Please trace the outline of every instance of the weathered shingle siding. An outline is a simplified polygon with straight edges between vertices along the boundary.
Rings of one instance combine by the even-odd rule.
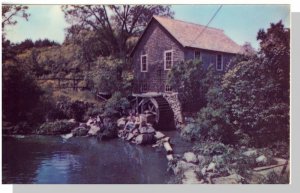
[[[164,51],[169,50],[173,50],[173,63],[175,66],[177,62],[184,60],[184,53],[183,48],[175,39],[171,37],[165,29],[156,21],[152,20],[142,38],[136,48],[132,58],[135,76],[135,92],[139,92],[141,83],[147,83],[149,90],[157,92],[165,92],[165,81],[167,77],[167,72],[169,71],[164,70]],[[143,54],[147,54],[148,66],[148,72],[141,72],[141,55],[145,55]]]
[[[232,58],[234,55],[235,54],[225,53],[219,52],[206,50],[200,49],[190,48],[186,48],[185,53],[185,60],[193,60],[194,58],[194,54],[196,50],[200,52],[202,60],[203,63],[206,68],[211,64],[216,65],[216,57],[218,54],[222,54],[223,56],[223,62],[224,66],[229,63]]]

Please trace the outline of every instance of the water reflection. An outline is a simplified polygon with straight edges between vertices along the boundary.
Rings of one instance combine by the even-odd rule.
[[[21,183],[54,183],[73,184],[71,183],[92,184],[125,184],[129,183],[140,184],[167,183],[171,174],[167,173],[167,163],[164,152],[157,151],[150,146],[137,146],[117,139],[107,142],[99,142],[93,138],[72,138],[66,141],[59,137],[47,136],[26,136],[25,138],[19,139],[8,137],[3,137],[3,183],[12,183],[16,184]]]

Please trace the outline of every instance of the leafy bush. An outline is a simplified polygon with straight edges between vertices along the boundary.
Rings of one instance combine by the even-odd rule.
[[[94,75],[90,75],[93,77],[93,81],[95,84],[95,88],[100,91],[109,93],[120,92],[124,93],[125,95],[130,94],[131,94],[131,90],[133,78],[132,74],[128,65],[128,64],[124,63],[123,60],[111,57],[105,57],[103,58],[98,58],[96,62],[97,66],[95,70],[94,71]]]
[[[37,85],[33,78],[30,74],[26,73],[26,71],[20,67],[16,65],[4,65],[3,70],[3,116],[4,120],[9,122],[16,123],[24,121],[29,121],[32,117],[32,112],[34,108],[36,108],[40,101],[40,97],[43,93],[41,89]]]
[[[123,97],[121,93],[119,92],[115,92],[110,99],[106,102],[104,110],[104,116],[111,116],[113,115],[118,116],[124,114],[126,109],[128,109],[130,106],[130,104],[126,97]]]
[[[195,141],[195,140],[200,138],[201,137],[200,134],[200,128],[198,124],[190,123],[185,126],[184,127],[181,131],[181,136],[185,139],[189,140],[190,141]]]
[[[230,109],[229,117],[235,127],[241,129],[241,131],[252,138],[252,145],[263,146],[278,141],[289,141],[289,51],[289,29],[284,28],[281,22],[271,25],[267,32],[260,30],[257,37],[260,42],[261,49],[257,56],[254,56],[242,61],[236,61],[232,68],[225,75],[222,84],[223,91],[225,95],[226,102]]]
[[[116,138],[118,133],[118,128],[116,122],[116,120],[113,120],[109,118],[104,118],[104,123],[101,127],[100,132],[98,132],[97,138],[100,140],[108,140],[114,138]]]
[[[226,154],[232,151],[230,147],[229,146],[219,142],[210,141],[206,141],[204,142],[195,144],[193,148],[193,152],[194,150],[195,152],[205,156],[210,156]]]
[[[69,122],[66,120],[58,120],[60,121],[49,122],[43,123],[39,128],[37,131],[37,134],[52,135],[66,134],[71,132],[71,130],[75,128],[78,124],[73,122]]]
[[[173,66],[171,71],[169,71],[167,81],[170,86],[179,93],[179,100],[181,101],[183,110],[196,111],[205,104],[205,99],[202,93],[206,93],[207,87],[205,87],[203,82],[202,82],[206,75],[206,70],[203,66],[201,62],[197,60],[191,60],[189,61],[185,61]]]

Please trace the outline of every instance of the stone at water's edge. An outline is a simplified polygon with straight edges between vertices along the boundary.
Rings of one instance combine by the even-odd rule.
[[[241,176],[237,174],[233,174],[225,177],[212,178],[212,183],[215,184],[239,184],[243,182],[244,178]]]
[[[97,135],[97,134],[100,129],[100,127],[94,125],[90,125],[91,128],[90,129],[88,132],[88,134],[93,136]]]
[[[257,154],[257,150],[249,150],[242,153],[244,154],[242,155],[249,156],[247,157],[252,156],[256,156]]]
[[[117,126],[120,128],[124,128],[126,123],[126,119],[123,117],[117,120]]]
[[[69,133],[69,134],[62,135],[60,136],[64,139],[68,139],[72,137],[73,137],[73,133]]]
[[[165,136],[162,132],[156,131],[155,134],[155,138],[158,140],[164,138]]]
[[[183,173],[183,177],[182,182],[184,184],[201,184],[203,183],[203,179],[202,181],[198,179],[197,175],[193,169],[189,169],[187,170]]]
[[[215,171],[216,167],[216,164],[213,162],[211,162],[208,166],[206,170],[207,171]]]
[[[73,136],[86,136],[88,133],[89,129],[81,126],[79,127],[78,127],[72,130]]]
[[[267,161],[267,157],[264,155],[262,155],[258,157],[257,156],[256,161],[258,163],[266,163]]]
[[[199,170],[199,167],[196,165],[195,164],[186,162],[182,160],[181,160],[177,162],[177,166],[174,168],[173,169],[173,170],[175,174],[176,175],[189,169],[192,169],[196,171]]]
[[[194,163],[198,163],[198,160],[196,156],[193,152],[187,152],[185,153],[184,154],[184,158],[187,162]]]

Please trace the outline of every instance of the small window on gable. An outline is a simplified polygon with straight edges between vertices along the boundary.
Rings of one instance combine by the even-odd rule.
[[[148,64],[147,55],[141,55],[141,72],[147,72],[148,70]]]
[[[169,51],[165,51],[164,54],[164,70],[171,70],[171,69],[173,65],[173,51],[171,50],[167,50]]]
[[[217,57],[216,66],[216,70],[219,71],[223,71],[223,56],[220,54],[218,54]]]
[[[200,60],[201,62],[201,58],[200,51],[195,50],[194,55],[194,60]]]

